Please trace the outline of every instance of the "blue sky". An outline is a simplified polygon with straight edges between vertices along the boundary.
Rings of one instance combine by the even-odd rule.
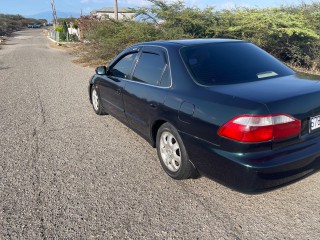
[[[191,6],[197,6],[201,8],[209,6],[216,6],[216,9],[231,8],[235,6],[258,7],[274,7],[289,4],[297,4],[302,2],[302,0],[233,0],[185,0],[186,5]],[[26,16],[40,13],[42,12],[51,11],[51,0],[0,0],[0,13],[13,14],[19,14]],[[115,0],[55,0],[55,3],[57,12],[78,13],[80,14],[81,9],[85,15],[91,12],[90,11],[104,7],[108,7],[113,6]],[[148,1],[144,0],[118,0],[119,7],[126,7],[124,6],[135,7],[142,6],[148,4]],[[309,3],[316,0],[304,0],[304,2]]]

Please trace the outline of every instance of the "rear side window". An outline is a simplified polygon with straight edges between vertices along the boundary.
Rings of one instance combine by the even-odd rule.
[[[131,72],[132,64],[134,60],[137,55],[137,53],[130,53],[119,60],[109,71],[111,76],[119,78],[129,79],[130,73]]]
[[[193,77],[197,82],[203,85],[229,84],[242,82],[255,81],[276,77],[286,76],[294,74],[294,72],[278,60],[258,47],[250,43],[244,42],[228,43],[219,43],[196,45],[182,48],[180,51],[181,55],[186,66]]]
[[[166,66],[166,64],[162,56],[156,53],[142,52],[139,60],[135,69],[133,76],[133,80],[153,85],[158,85],[161,79]]]
[[[160,82],[159,85],[162,87],[169,87],[171,85],[171,81],[169,69],[168,65],[166,65],[165,69]]]

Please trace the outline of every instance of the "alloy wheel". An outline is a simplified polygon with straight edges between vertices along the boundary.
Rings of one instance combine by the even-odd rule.
[[[174,135],[167,131],[165,131],[161,134],[160,141],[160,153],[163,161],[165,165],[169,170],[173,172],[177,172],[180,168],[181,164],[181,156],[180,147],[177,140],[175,139]]]

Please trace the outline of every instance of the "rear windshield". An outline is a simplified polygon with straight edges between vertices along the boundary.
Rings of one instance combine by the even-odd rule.
[[[184,62],[193,78],[200,84],[205,85],[230,84],[244,82],[261,80],[270,78],[286,76],[294,74],[295,72],[263,50],[253,44],[245,42],[217,43],[198,45],[183,47],[180,51]]]

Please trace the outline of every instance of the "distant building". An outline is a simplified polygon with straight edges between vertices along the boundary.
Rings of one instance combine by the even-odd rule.
[[[115,18],[114,7],[107,7],[99,10],[95,10],[90,13],[91,16],[96,18],[100,20],[104,20],[108,18],[112,18],[113,19]],[[123,7],[119,7],[118,10],[118,18],[119,20],[127,18],[127,19],[131,19],[133,18],[135,14],[131,9]]]

